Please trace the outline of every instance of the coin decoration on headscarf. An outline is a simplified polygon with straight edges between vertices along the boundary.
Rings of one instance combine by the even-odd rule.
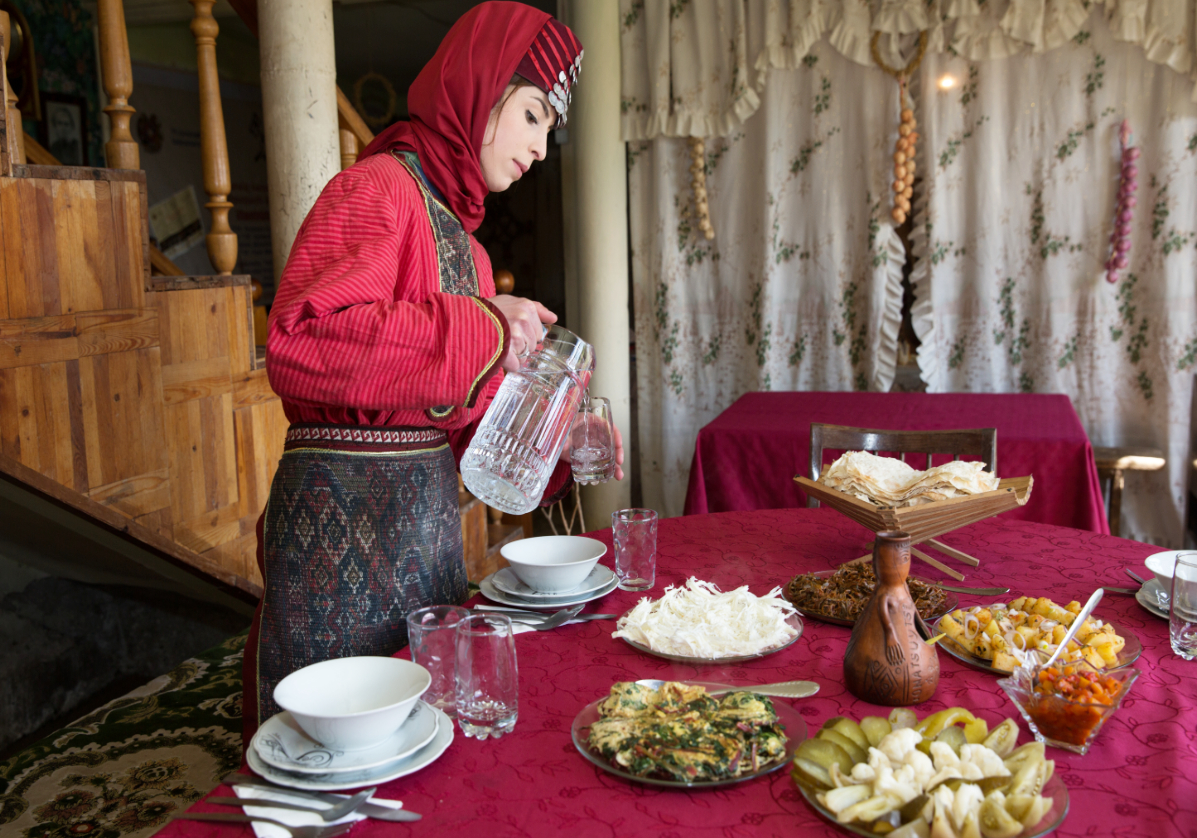
[[[880,31],[874,32],[871,41],[871,52],[874,62],[884,71],[897,79],[899,87],[900,120],[893,158],[893,180],[891,185],[893,193],[891,217],[896,225],[903,225],[911,214],[914,176],[916,165],[915,159],[919,135],[916,130],[917,124],[907,92],[907,80],[920,64],[927,47],[927,31],[920,31],[915,55],[905,67],[899,68],[890,67],[882,60],[878,47]]]

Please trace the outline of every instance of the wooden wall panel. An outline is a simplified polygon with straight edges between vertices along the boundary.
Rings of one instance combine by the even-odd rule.
[[[79,360],[82,410],[89,486],[99,487],[163,469],[168,466],[159,348],[149,348],[84,357]]]

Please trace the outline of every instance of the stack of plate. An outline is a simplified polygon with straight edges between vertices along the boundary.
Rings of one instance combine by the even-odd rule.
[[[1145,582],[1135,596],[1140,605],[1153,614],[1166,620],[1169,619],[1169,592],[1160,583],[1157,579],[1153,578]]]
[[[279,785],[314,791],[325,791],[378,785],[415,772],[434,762],[453,740],[453,722],[439,709],[418,700],[411,714],[396,733],[380,744],[365,750],[345,751],[330,749],[310,738],[286,711],[277,714],[260,727],[247,750],[248,764],[255,773]]]
[[[480,581],[480,590],[488,599],[504,605],[533,610],[555,610],[601,598],[616,588],[618,580],[613,571],[600,564],[596,564],[591,572],[580,585],[570,591],[550,594],[536,591],[523,583],[510,568],[503,568]]]

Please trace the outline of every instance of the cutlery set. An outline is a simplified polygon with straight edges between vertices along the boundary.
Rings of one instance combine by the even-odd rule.
[[[308,812],[319,815],[328,825],[293,826],[271,818],[246,813],[202,812],[185,812],[175,816],[180,819],[210,821],[249,823],[254,821],[270,823],[286,830],[295,838],[332,838],[347,831],[356,821],[339,824],[333,822],[352,814],[362,815],[373,819],[394,822],[410,822],[420,820],[422,816],[417,813],[371,801],[375,788],[366,789],[351,797],[326,793],[303,791],[275,784],[261,778],[237,772],[231,772],[222,778],[222,783],[274,794],[283,794],[294,799],[287,801],[257,797],[210,797],[205,802],[214,804],[245,807],[250,806]],[[330,807],[322,804],[335,804]]]

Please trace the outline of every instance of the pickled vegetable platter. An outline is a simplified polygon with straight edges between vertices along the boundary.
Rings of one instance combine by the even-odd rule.
[[[919,721],[912,711],[897,708],[888,718],[867,717],[857,722],[841,716],[829,720],[817,735],[799,745],[791,773],[805,798],[824,816],[855,834],[910,838],[983,836],[987,838],[1028,838],[1046,833],[1060,824],[1069,806],[1066,788],[1054,775],[1054,762],[1045,758],[1044,745],[1034,742],[1015,749],[1018,725],[1010,717],[990,732],[987,723],[962,707],[939,712]]]

